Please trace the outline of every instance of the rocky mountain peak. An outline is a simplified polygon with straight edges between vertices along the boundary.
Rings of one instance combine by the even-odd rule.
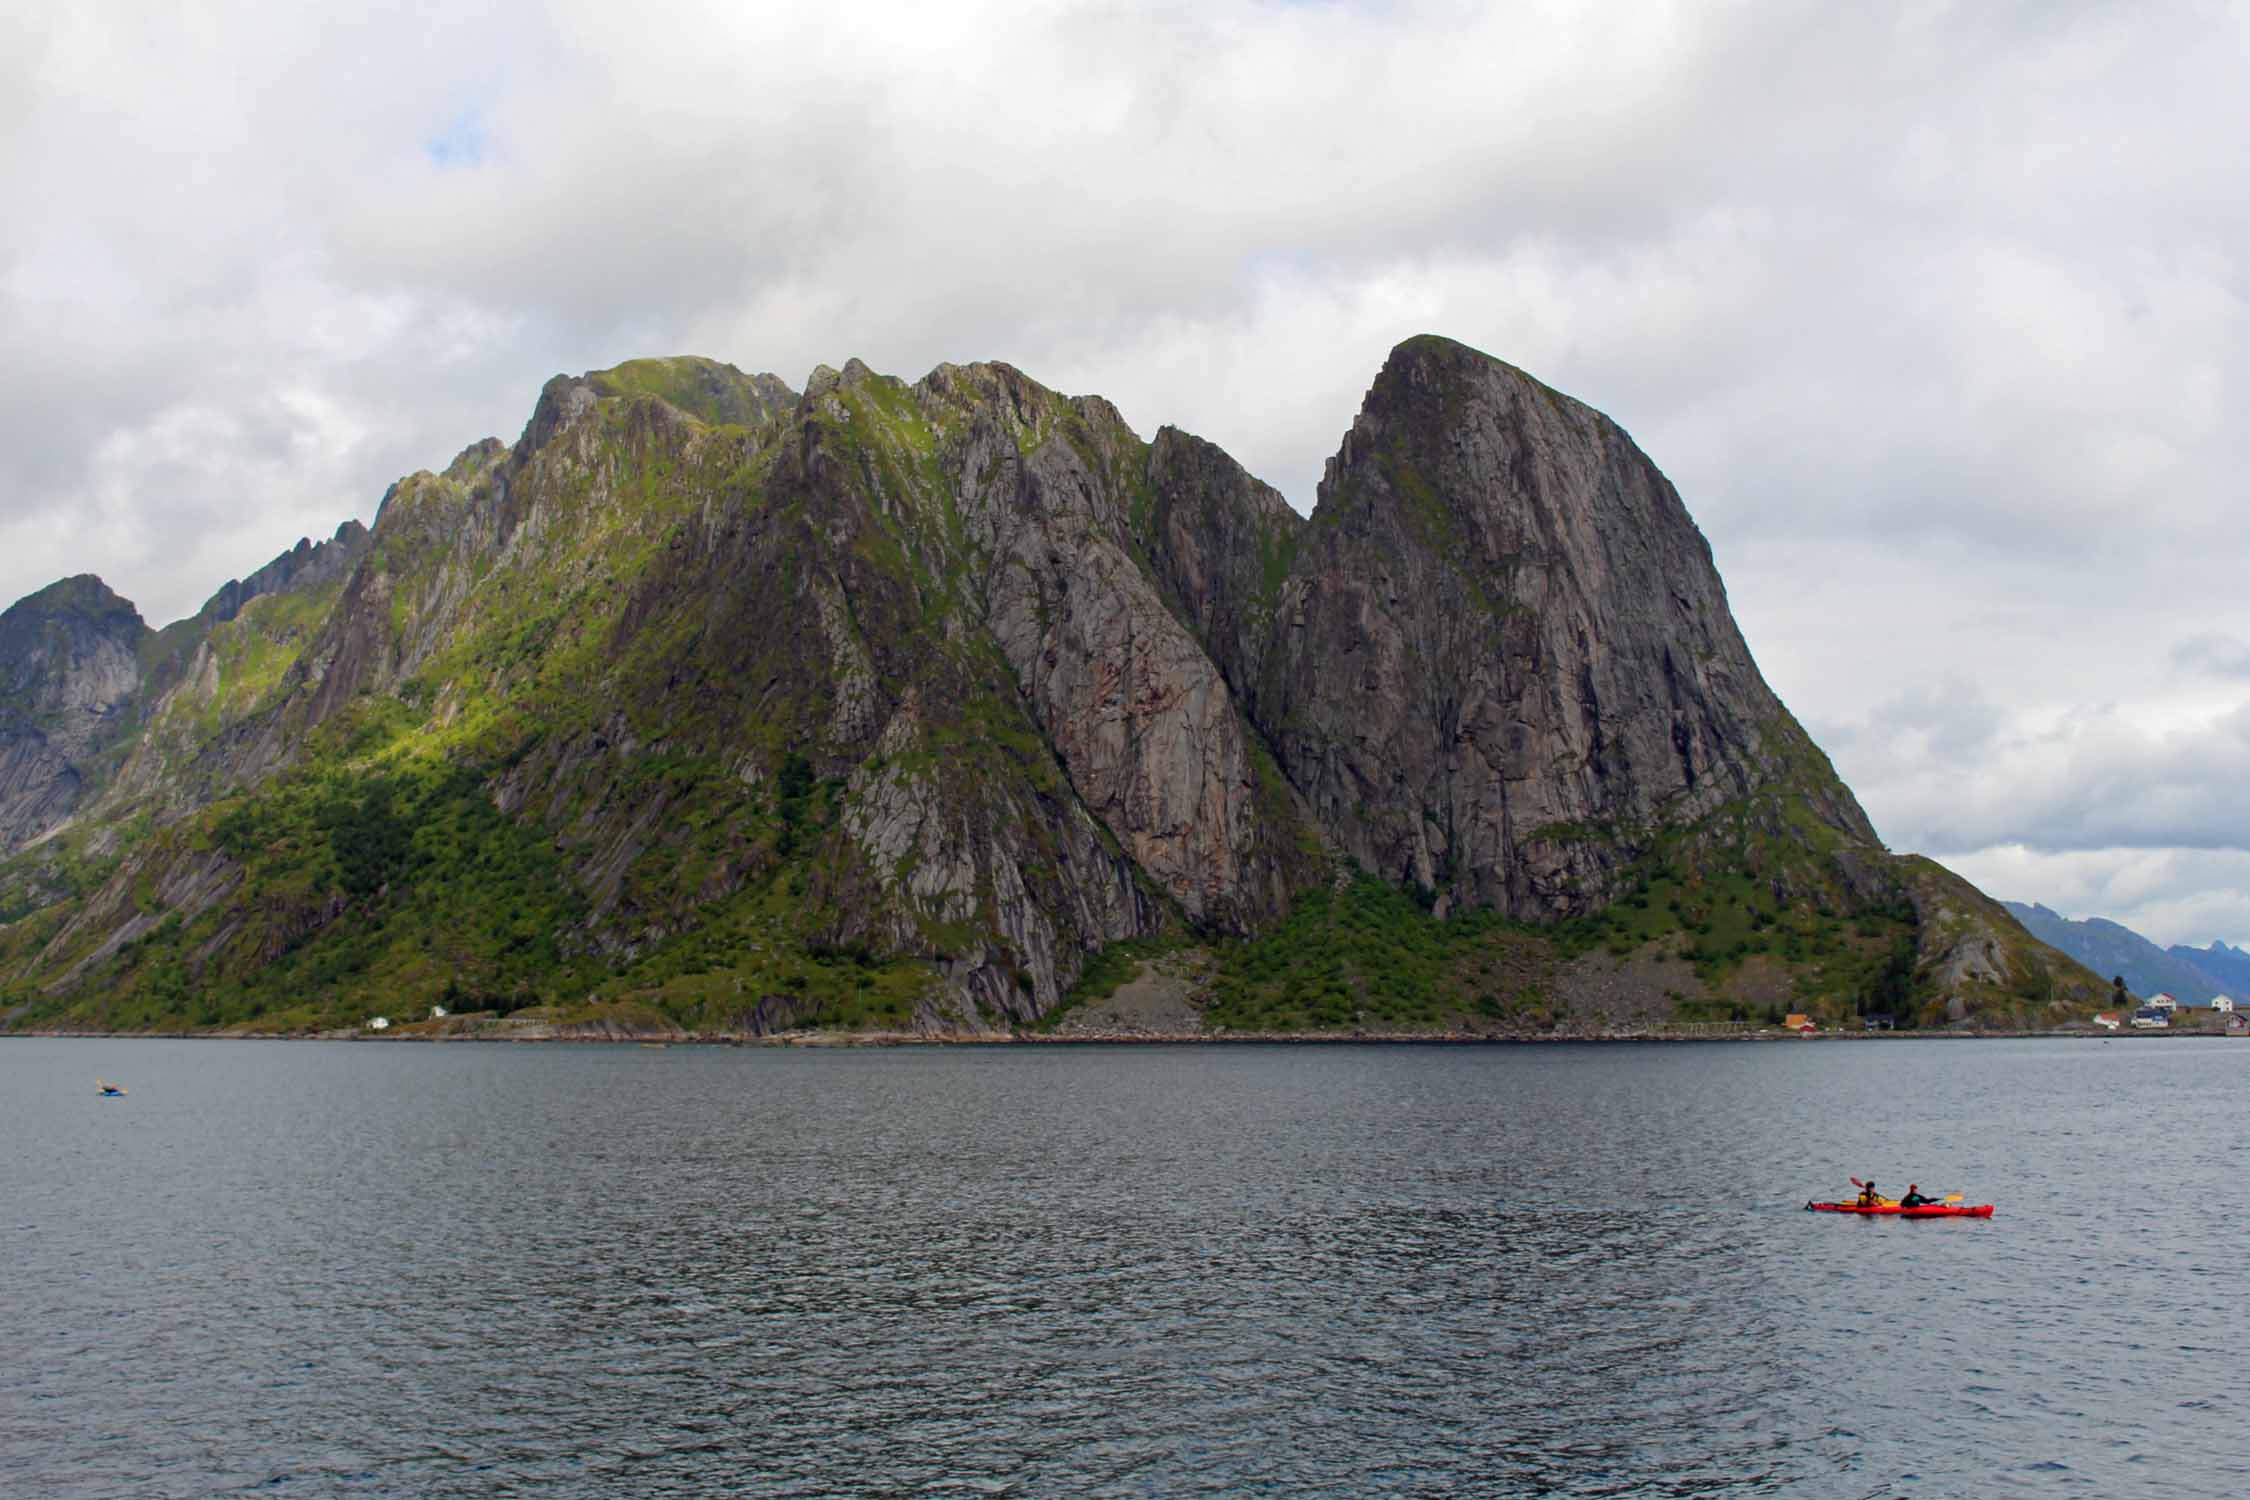
[[[142,676],[140,653],[153,634],[135,607],[91,573],[60,580],[0,611],[0,849],[11,850],[57,825],[79,803],[85,778],[83,764],[129,729]]]
[[[1150,560],[1174,605],[1195,628],[1237,695],[1249,699],[1258,684],[1276,610],[1305,522],[1276,490],[1258,480],[1216,445],[1169,425],[1157,431],[1147,463],[1151,500],[1145,525]]]
[[[772,373],[751,375],[727,363],[692,355],[632,360],[608,370],[590,372],[582,380],[597,396],[622,398],[653,397],[708,425],[759,427],[792,409],[798,395]]]
[[[496,437],[488,437],[464,448],[443,471],[443,477],[458,483],[469,483],[508,455],[509,448]]]
[[[584,378],[557,374],[544,385],[525,428],[513,450],[516,459],[521,460],[546,447],[556,434],[573,421],[595,409],[600,398],[592,383]]]
[[[988,361],[961,365],[942,363],[927,374],[917,389],[942,402],[982,409],[993,419],[1026,438],[1025,447],[1044,435],[1067,402],[1053,391],[1006,362]]]
[[[69,616],[91,619],[140,618],[136,606],[113,590],[96,574],[86,573],[62,578],[20,599],[0,613],[0,621]]]
[[[1422,336],[1394,349],[1326,474],[1288,579],[1255,704],[1288,769],[1343,847],[1380,873],[1459,901],[1537,917],[1590,909],[1605,903],[1614,871],[1647,850],[1655,828],[1682,825],[1777,782],[1804,781],[1813,817],[1836,836],[1873,847],[1871,827],[1766,686],[1732,620],[1708,546],[1671,485],[1615,423],[1499,361],[1448,339]]]
[[[295,589],[317,587],[345,576],[365,550],[372,534],[364,524],[354,519],[341,523],[331,538],[316,544],[306,537],[243,579],[229,581],[211,596],[197,615],[207,626],[233,620],[251,599]],[[495,439],[485,441],[497,447]]]
[[[129,695],[137,676],[130,665],[139,645],[150,632],[134,604],[115,593],[100,577],[89,573],[62,579],[22,599],[0,613],[0,695],[23,711],[38,713],[71,704],[81,706]]]
[[[637,359],[579,376],[555,375],[544,386],[521,436],[509,453],[520,464],[548,447],[560,433],[594,414],[606,402],[657,401],[681,418],[708,426],[762,429],[786,417],[799,405],[799,394],[772,373],[749,374],[728,363],[693,355]],[[469,482],[493,464],[480,443],[464,453],[447,472],[447,477]],[[465,469],[462,463],[474,454],[476,461]]]

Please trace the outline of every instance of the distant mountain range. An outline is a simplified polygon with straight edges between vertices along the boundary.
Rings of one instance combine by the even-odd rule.
[[[2250,996],[2250,951],[2234,948],[2221,941],[2214,941],[2208,949],[2198,949],[2183,945],[2175,945],[2167,950],[2173,957],[2192,964],[2219,984],[2222,992],[2238,998]]]
[[[2122,976],[2133,995],[2144,997],[2165,991],[2184,1004],[2203,1005],[2219,994],[2250,998],[2250,953],[2216,940],[2205,950],[2181,944],[2166,948],[2120,924],[2101,918],[2071,920],[2042,905],[2007,901],[2001,903],[2029,932],[2104,976]]]

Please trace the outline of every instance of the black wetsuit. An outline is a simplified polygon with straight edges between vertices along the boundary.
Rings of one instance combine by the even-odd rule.
[[[1911,1191],[1900,1201],[1899,1206],[1903,1208],[1914,1208],[1933,1204],[1938,1201]]]

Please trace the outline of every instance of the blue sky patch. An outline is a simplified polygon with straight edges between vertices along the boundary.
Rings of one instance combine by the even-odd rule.
[[[485,157],[487,141],[483,120],[477,112],[463,112],[435,136],[424,143],[424,153],[432,163],[442,168],[467,168],[479,165]]]

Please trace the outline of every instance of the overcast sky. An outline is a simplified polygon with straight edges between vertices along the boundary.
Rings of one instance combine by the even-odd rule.
[[[1221,443],[1301,508],[1391,344],[1433,330],[1496,353],[1616,416],[1675,480],[1713,545],[1739,619],[1769,678],[1835,758],[1893,848],[1929,851],[1999,895],[2122,920],[2161,940],[2250,942],[2250,624],[2241,603],[2250,313],[2246,11],[2221,6],[1707,4],[649,5],[9,5],[0,21],[0,597],[94,570],[162,624],[296,540],[372,514],[386,484],[489,433],[514,439],[544,378],[645,354],[699,352],[789,379],[852,356],[911,379],[941,360],[1005,359],[1063,390],[1110,395],[1144,436],[1171,421]]]

